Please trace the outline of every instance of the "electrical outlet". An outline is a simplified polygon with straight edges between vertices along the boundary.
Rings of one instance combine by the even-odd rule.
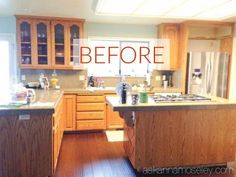
[[[30,120],[30,115],[28,114],[20,114],[19,116],[19,120]]]
[[[24,81],[26,80],[26,76],[25,75],[21,75],[21,80]]]
[[[155,79],[156,81],[160,81],[161,80],[161,76],[156,76]]]
[[[85,80],[85,76],[84,75],[80,75],[79,78],[80,81],[84,81]]]

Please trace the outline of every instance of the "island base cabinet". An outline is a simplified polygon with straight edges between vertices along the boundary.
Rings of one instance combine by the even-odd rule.
[[[0,177],[45,177],[52,176],[52,121],[50,112],[45,111],[37,114],[30,114],[29,119],[19,119],[19,115],[0,116]]]
[[[166,167],[202,166],[225,164],[229,162],[235,161],[235,151],[236,143],[235,139],[236,135],[236,121],[235,117],[236,113],[236,109],[230,108],[216,109],[201,109],[174,110],[168,111],[168,110],[152,112],[135,112],[135,121],[134,126],[128,127],[130,126],[125,125],[125,134],[124,149],[134,168],[140,171],[148,167],[155,167],[159,168]],[[123,117],[127,119],[131,117]]]
[[[125,124],[124,127],[124,140],[125,140],[123,144],[126,154],[128,157],[132,165],[135,166],[135,135],[134,133],[135,131],[133,127],[130,127]]]

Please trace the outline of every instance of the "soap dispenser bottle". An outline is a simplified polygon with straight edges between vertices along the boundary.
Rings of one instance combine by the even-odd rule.
[[[126,84],[124,83],[122,84],[121,97],[121,104],[126,104],[127,98],[127,93]]]

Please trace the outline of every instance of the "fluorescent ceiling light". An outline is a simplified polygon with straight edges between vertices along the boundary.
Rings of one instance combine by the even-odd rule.
[[[96,12],[97,14],[101,14],[106,15],[106,14],[117,15],[128,15],[132,13],[137,7],[139,4],[145,0],[98,0],[97,6],[96,8]]]
[[[98,0],[96,10],[96,14],[101,15],[115,15],[122,16],[120,15],[139,16],[147,16],[163,18],[182,18],[193,19],[220,20],[225,19],[234,15],[236,15],[236,0],[163,0],[106,0]]]
[[[146,0],[134,13],[134,15],[152,16],[160,16],[167,12],[171,9],[177,6],[178,5],[182,4],[185,0],[164,0],[166,1],[160,0]]]
[[[189,0],[185,2],[185,3],[180,6],[175,6],[177,7],[169,12],[170,13],[165,14],[166,16],[179,17],[193,17],[204,11],[211,11],[212,8],[218,7],[218,6],[223,4],[227,2],[228,1],[229,3],[229,0]]]
[[[216,18],[221,19],[230,17],[236,15],[236,2],[235,0],[231,0],[230,2],[216,8],[212,9],[208,11],[206,11],[196,16],[199,18]]]

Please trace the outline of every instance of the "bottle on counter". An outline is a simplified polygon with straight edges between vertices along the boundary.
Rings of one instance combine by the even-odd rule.
[[[52,74],[51,82],[52,88],[57,89],[61,88],[58,86],[59,78],[58,80],[58,76],[55,69]]]
[[[88,82],[88,86],[90,87],[94,87],[95,85],[94,77],[92,76],[90,76]]]
[[[127,100],[127,93],[126,84],[124,83],[122,84],[121,97],[121,104],[126,104]]]

